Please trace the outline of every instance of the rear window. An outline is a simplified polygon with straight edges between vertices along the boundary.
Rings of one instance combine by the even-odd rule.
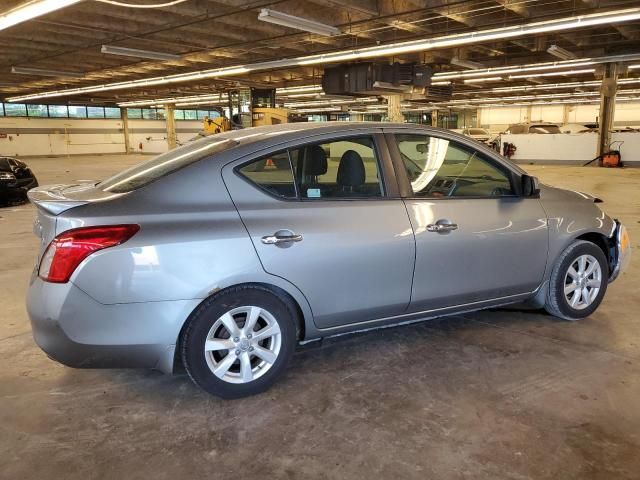
[[[554,134],[561,134],[560,128],[556,125],[531,125],[529,128],[529,133],[533,133]]]
[[[216,141],[209,137],[188,144],[184,146],[160,155],[148,161],[134,166],[100,183],[95,187],[105,191],[115,193],[126,193],[144,186],[160,178],[212,155],[229,149],[238,144],[238,142],[230,139],[223,139]]]

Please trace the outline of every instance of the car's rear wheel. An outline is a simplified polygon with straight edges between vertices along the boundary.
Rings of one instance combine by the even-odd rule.
[[[225,398],[236,398],[260,393],[270,387],[286,367],[295,349],[296,337],[296,317],[291,305],[265,288],[252,286],[241,286],[226,290],[212,297],[199,306],[192,315],[182,338],[181,351],[183,363],[192,380],[209,393]]]
[[[596,245],[587,241],[576,241],[568,247],[560,256],[552,272],[550,279],[548,297],[544,308],[552,315],[568,320],[577,320],[587,317],[597,309],[601,302],[607,289],[609,268],[607,260],[602,250]]]

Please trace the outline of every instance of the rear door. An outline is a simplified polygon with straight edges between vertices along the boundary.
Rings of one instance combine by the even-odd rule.
[[[410,311],[420,311],[457,306],[498,299],[506,299],[534,291],[542,282],[547,258],[548,238],[546,215],[538,198],[524,198],[519,195],[519,175],[469,143],[420,131],[412,133],[405,130],[388,136],[390,149],[395,158],[398,171],[404,171],[407,192],[406,205],[415,232],[416,246],[416,262]]]
[[[309,300],[317,328],[326,328],[404,313],[409,303],[415,251],[413,232],[404,204],[399,197],[386,145],[380,133],[355,133],[351,131],[316,137],[312,140],[295,142],[228,165],[223,169],[223,178],[250,236],[265,270],[294,284]]]

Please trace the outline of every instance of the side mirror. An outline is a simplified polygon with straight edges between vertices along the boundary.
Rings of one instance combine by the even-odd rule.
[[[537,196],[540,192],[539,181],[537,177],[526,174],[521,177],[521,186],[522,196],[527,197]]]

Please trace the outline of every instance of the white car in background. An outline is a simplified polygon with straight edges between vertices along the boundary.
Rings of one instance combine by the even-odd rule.
[[[534,123],[522,123],[510,125],[504,133],[511,134],[557,134],[562,133],[558,124],[547,122],[536,122]]]
[[[597,132],[598,127],[598,123],[569,123],[561,126],[560,129],[562,133],[573,134],[586,133]]]
[[[464,129],[460,132],[464,135],[472,138],[483,143],[490,144],[494,140],[495,136],[488,130],[481,128],[468,128]]]

